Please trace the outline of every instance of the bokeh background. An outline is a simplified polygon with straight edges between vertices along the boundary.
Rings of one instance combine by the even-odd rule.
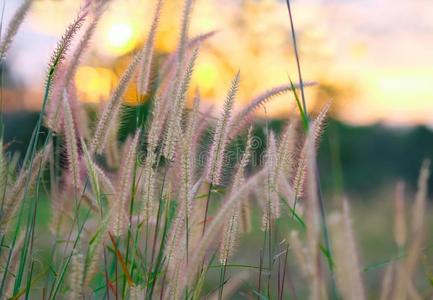
[[[334,198],[346,195],[354,202],[355,226],[360,232],[360,239],[367,263],[375,263],[371,259],[381,257],[385,259],[391,255],[392,236],[388,234],[392,226],[392,200],[395,183],[400,179],[407,182],[409,198],[415,188],[419,168],[423,159],[433,155],[433,1],[427,0],[292,0],[292,6],[304,81],[317,81],[317,86],[307,89],[307,105],[312,113],[327,101],[332,101],[332,112],[322,142],[319,161],[325,199],[330,207]],[[231,79],[238,70],[242,71],[238,107],[266,89],[297,79],[287,7],[283,0],[196,0],[190,33],[191,37],[216,30],[214,35],[202,46],[192,85],[200,87],[204,106],[221,105]],[[5,138],[10,149],[24,152],[40,107],[48,61],[58,39],[79,8],[80,0],[35,0],[29,16],[20,30],[2,67],[2,109],[5,125]],[[107,98],[127,64],[133,51],[145,41],[155,2],[150,0],[114,0],[98,26],[97,32],[74,80],[81,100],[91,108]],[[157,59],[174,50],[178,39],[178,26],[182,5],[181,0],[166,0],[157,41]],[[266,116],[275,129],[281,128],[283,121],[296,108],[292,95],[284,95],[266,104]],[[2,24],[6,24],[22,1],[4,0],[4,11]],[[130,86],[124,100],[126,105],[133,106],[138,104],[134,86]],[[264,118],[264,109],[258,111],[259,118]]]
[[[429,0],[307,0],[303,1],[295,0],[292,4],[304,80],[318,82],[317,86],[307,89],[307,101],[311,112],[327,101],[332,101],[332,118],[324,142],[329,143],[322,148],[329,160],[330,152],[338,151],[332,164],[343,170],[346,188],[360,191],[380,186],[384,181],[400,177],[414,183],[421,160],[432,152],[433,100],[433,3]],[[296,82],[297,76],[290,33],[290,26],[285,0],[196,0],[190,33],[191,37],[213,31],[217,32],[203,45],[194,75],[193,86],[199,87],[204,99],[204,105],[221,104],[224,100],[224,94],[234,73],[240,69],[242,76],[238,107],[249,101],[253,96],[277,85],[287,83],[290,77]],[[6,138],[16,140],[15,148],[25,144],[25,136],[30,132],[33,119],[27,112],[37,112],[40,107],[48,62],[57,41],[79,8],[80,0],[36,0],[27,19],[17,35],[3,68],[2,93],[2,108],[8,128]],[[145,40],[155,2],[150,0],[113,0],[99,25],[94,39],[77,73],[75,80],[81,101],[94,106],[107,98],[127,64],[131,54]],[[182,2],[171,0],[165,3],[157,43],[157,49],[160,59],[176,47]],[[291,94],[277,98],[266,105],[267,116],[279,119],[286,118],[295,107]],[[7,23],[21,0],[4,1],[3,25]],[[137,105],[137,99],[134,85],[125,96],[125,105]]]

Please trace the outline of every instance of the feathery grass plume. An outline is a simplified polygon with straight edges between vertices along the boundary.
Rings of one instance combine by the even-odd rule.
[[[183,74],[184,62],[186,55],[189,26],[192,12],[193,0],[185,0],[182,13],[179,45],[176,52],[177,53],[175,67],[172,74],[162,74],[168,78],[168,88],[162,89],[165,91],[163,99],[163,111],[168,112],[168,118],[167,131],[165,135],[163,153],[170,161],[173,157],[170,156],[174,154],[175,139],[173,140],[179,132],[180,128],[177,128],[178,115],[182,113],[183,106],[182,95],[182,89],[187,89],[189,84],[190,79],[184,77],[187,76],[189,66],[191,73],[194,62],[190,60],[189,64],[187,66],[187,72]],[[196,60],[197,53],[193,53],[192,60]],[[198,45],[193,52],[198,51]],[[180,112],[175,110],[173,111],[174,108],[180,110]],[[171,103],[173,98],[174,103]]]
[[[227,219],[224,224],[223,234],[220,245],[219,253],[219,257],[221,264],[225,265],[232,256],[238,235],[242,204],[248,201],[242,201],[235,206]],[[248,164],[251,157],[252,139],[252,128],[251,126],[248,132],[247,142],[246,146],[245,151],[237,168],[237,170],[233,179],[233,184],[230,193],[233,193],[241,186],[245,179],[245,169]]]
[[[320,227],[320,216],[318,203],[319,203],[317,192],[316,165],[316,145],[315,147],[317,126],[321,123],[315,123],[311,128],[306,139],[306,143],[305,147],[307,167],[306,169],[307,187],[305,201],[305,216],[306,224],[308,224],[306,232],[306,246],[309,259],[313,261],[312,266],[310,299],[322,299],[326,298],[326,293],[322,275],[320,269],[319,251]]]
[[[315,148],[317,148],[320,141],[321,136],[323,132],[326,119],[331,106],[331,102],[327,102],[320,111],[313,123],[312,125],[312,129],[314,129],[312,133],[313,135],[313,140]]]
[[[276,162],[275,167],[272,173],[272,182],[275,186],[276,189],[281,175],[283,174],[287,174],[285,175],[290,176],[292,172],[295,156],[296,146],[297,124],[293,121],[288,125],[284,131],[280,140],[276,156]]]
[[[350,218],[349,205],[346,199],[343,199],[342,203],[343,209],[342,213],[337,213],[331,216],[330,220],[330,224],[332,235],[335,264],[335,273],[339,290],[344,300],[345,299],[365,299],[365,295],[361,275],[362,270],[359,265],[357,254],[357,248],[353,232],[351,219]]]
[[[152,132],[154,130],[158,130],[159,126],[161,125],[158,118],[153,118],[152,122],[152,126],[150,128],[150,133],[148,136],[148,147],[144,166],[143,171],[143,186],[142,205],[142,209],[141,218],[143,223],[147,223],[152,213],[153,209],[153,203],[155,195],[156,181],[156,171],[154,165],[157,159],[157,155],[155,152],[157,145],[159,137]]]
[[[219,233],[224,224],[229,212],[239,203],[245,200],[244,195],[255,187],[258,183],[262,181],[267,174],[268,171],[266,166],[250,177],[235,191],[225,200],[222,206],[207,228],[205,234],[201,238],[199,242],[196,246],[191,261],[188,265],[186,276],[188,280],[186,284],[190,284],[198,268],[203,260],[206,249],[209,247]]]
[[[178,242],[182,229],[185,231],[185,235],[189,237],[192,204],[192,200],[190,193],[193,187],[192,187],[194,172],[194,155],[190,150],[193,134],[196,128],[197,122],[197,117],[199,110],[200,99],[198,93],[197,93],[194,100],[193,109],[190,115],[186,129],[184,133],[185,137],[182,141],[181,154],[181,172],[180,176],[181,180],[179,202],[176,218],[173,223],[167,244],[167,264],[169,264],[173,256],[173,252],[177,247]],[[189,241],[186,239],[186,250],[189,250]]]
[[[199,151],[201,144],[200,140],[202,136],[208,127],[207,117],[208,118],[207,114],[212,108],[212,106],[203,113],[198,110],[197,111],[194,121],[194,129],[191,133],[190,140],[189,149],[191,157],[196,158],[197,156],[197,151]],[[201,100],[201,96],[198,87],[195,92],[194,103],[198,103],[199,106]],[[201,162],[198,162],[200,165],[201,167]],[[193,110],[194,112],[194,105]]]
[[[112,94],[100,117],[97,125],[91,142],[90,147],[91,152],[102,153],[106,144],[108,135],[113,124],[112,120],[115,119],[119,112],[121,104],[121,99],[129,84],[132,79],[136,69],[141,60],[143,55],[143,51],[139,51],[133,58],[125,72],[123,74],[116,88]]]
[[[54,131],[59,131],[61,124],[62,114],[61,110],[62,106],[62,100],[64,90],[67,90],[69,95],[72,114],[76,123],[76,130],[79,135],[84,136],[88,136],[88,122],[86,113],[80,101],[77,101],[77,94],[73,79],[79,66],[80,61],[84,53],[88,46],[106,6],[109,1],[93,1],[95,4],[92,10],[93,14],[93,18],[87,26],[72,54],[67,62],[56,77],[46,118],[45,119],[46,124]],[[90,6],[92,1],[86,1],[86,6]]]
[[[166,259],[165,264],[167,265],[169,274],[172,278],[176,278],[178,272],[182,261],[186,262],[185,257],[187,253],[186,250],[187,245],[192,239],[193,234],[189,233],[186,229],[185,205],[182,202],[177,210],[177,214],[170,229],[170,232],[167,239],[165,250],[165,255]],[[187,202],[191,204],[203,182],[202,177],[196,181],[189,191]],[[195,220],[197,219],[197,215],[191,214],[188,220],[189,232],[194,228],[193,224],[197,223]],[[181,251],[178,249],[183,249],[186,251]],[[193,241],[191,244],[196,245]],[[185,235],[181,233],[185,231]],[[196,210],[191,212],[197,212]]]
[[[286,84],[271,89],[263,93],[254,98],[238,113],[234,116],[230,126],[230,130],[229,139],[231,140],[235,138],[246,126],[253,121],[255,111],[258,108],[273,98],[273,97],[281,95],[293,89],[291,84]],[[316,84],[313,82],[304,83],[304,86],[313,86]],[[294,84],[294,88],[300,88],[300,84]]]
[[[219,260],[222,265],[227,265],[228,261],[232,256],[236,245],[238,232],[240,212],[240,203],[238,203],[233,209],[230,215],[224,223],[223,235],[221,239],[220,247],[219,252]]]
[[[277,153],[275,136],[273,131],[270,131],[268,139],[268,146],[266,152],[266,164],[268,168],[269,172],[266,180],[265,187],[265,202],[263,206],[262,223],[261,227],[262,231],[268,230],[270,225],[273,221],[279,217],[280,209],[279,200],[275,190],[275,184],[273,181],[272,171],[276,168]]]
[[[138,82],[138,91],[140,95],[147,94],[149,90],[151,69],[154,49],[154,44],[161,13],[162,8],[163,4],[163,0],[158,0],[156,8],[154,14],[151,26],[144,49],[143,59],[142,62],[141,67],[139,71]]]
[[[126,154],[124,163],[121,170],[119,185],[117,190],[116,199],[113,201],[111,211],[111,217],[109,225],[110,229],[114,236],[119,236],[123,234],[127,227],[129,222],[127,217],[126,206],[130,196],[131,190],[131,186],[134,184],[132,179],[134,170],[134,166],[136,162],[137,150],[140,134],[141,130],[138,130],[130,144]]]
[[[71,82],[75,75],[81,58],[89,43],[94,33],[97,24],[104,11],[105,6],[110,1],[95,1],[95,7],[93,8],[94,16],[92,20],[81,37],[79,42],[69,60],[67,66],[61,68],[60,76],[56,76],[50,102],[47,111],[47,115],[45,119],[47,126],[54,131],[59,131],[59,122],[62,118],[62,111],[61,113],[62,104],[61,100],[63,96],[64,90],[68,90],[68,92],[74,100],[76,97],[76,93],[74,85]],[[79,121],[77,125],[77,129],[83,136],[87,123],[80,101],[75,101],[75,103],[71,103],[71,108],[75,119]],[[84,6],[81,10],[89,10],[92,1],[86,1]]]
[[[69,168],[72,180],[72,187],[75,191],[81,187],[80,175],[79,156],[78,148],[77,143],[77,138],[74,121],[68,99],[68,95],[65,90],[63,99],[64,117],[64,131],[66,147],[67,151],[68,167]]]
[[[17,33],[19,28],[24,20],[27,14],[31,7],[33,0],[25,0],[17,10],[11,20],[9,24],[5,35],[0,43],[0,60],[5,58],[6,55],[14,38]]]
[[[182,142],[182,150],[181,159],[182,169],[181,176],[182,180],[181,191],[181,195],[180,200],[186,204],[187,217],[189,217],[191,208],[191,204],[189,201],[189,193],[192,187],[195,165],[194,163],[195,161],[194,153],[191,153],[190,150],[194,132],[195,132],[197,124],[197,117],[199,112],[200,98],[198,92],[197,92],[195,97],[192,111],[189,118],[187,126],[185,132],[185,137]]]
[[[209,183],[220,184],[222,179],[221,175],[225,157],[225,150],[228,140],[228,135],[230,127],[231,117],[231,113],[233,109],[234,101],[239,87],[240,75],[239,71],[234,78],[232,82],[224,104],[223,112],[221,116],[218,120],[212,140],[210,151],[207,162],[206,173],[206,179]]]
[[[159,71],[159,76],[162,78],[168,78],[167,74],[169,74],[173,69],[179,56],[179,49],[175,50],[177,51],[172,52],[164,62],[160,68]],[[187,46],[187,50],[193,49],[197,47],[211,37],[217,32],[215,31],[211,31],[206,33],[197,36],[189,40]]]
[[[151,119],[149,129],[147,134],[148,156],[150,151],[153,155],[157,148],[161,133],[163,130],[164,121],[163,110],[163,105],[161,97],[158,95],[156,95],[153,102],[153,106],[151,115]]]
[[[400,181],[396,184],[395,195],[395,205],[394,210],[395,212],[394,217],[394,231],[395,241],[398,247],[401,249],[405,246],[406,242],[406,227],[405,204],[405,200],[404,195],[405,187],[404,182]]]
[[[176,145],[179,137],[180,129],[180,124],[183,110],[185,103],[186,94],[191,80],[193,70],[198,54],[198,48],[195,48],[190,58],[179,85],[178,84],[176,94],[173,105],[170,108],[167,123],[167,129],[165,137],[163,153],[166,158],[170,160],[173,160]]]
[[[245,178],[245,169],[249,163],[251,159],[252,154],[253,138],[253,127],[251,126],[248,131],[246,144],[245,149],[239,164],[237,168],[237,170],[233,179],[232,191],[231,192],[236,189],[244,182]]]
[[[52,76],[52,78],[56,78],[56,73],[61,62],[65,59],[67,51],[69,50],[71,44],[74,37],[78,32],[82,26],[88,14],[89,10],[90,2],[88,2],[80,8],[77,18],[68,26],[65,32],[57,44],[56,48],[50,60],[49,67],[48,76]]]
[[[164,111],[161,96],[156,95],[153,102],[150,125],[147,135],[147,151],[143,171],[143,189],[142,202],[143,204],[141,218],[143,223],[147,223],[153,209],[153,204],[156,181],[156,171],[154,168],[157,158],[156,152],[162,131],[163,131],[164,119]]]
[[[95,5],[92,10],[93,14],[93,18],[86,28],[84,32],[69,61],[69,64],[65,74],[65,85],[68,86],[71,81],[74,77],[77,69],[79,65],[80,61],[92,38],[96,29],[98,23],[104,12],[107,5],[111,0],[101,1],[94,1]]]
[[[21,169],[21,171],[13,186],[10,191],[8,191],[2,205],[3,205],[3,210],[1,211],[0,222],[0,234],[4,234],[7,230],[8,225],[12,219],[17,209],[21,203],[25,195],[26,187],[32,187],[48,159],[48,157],[51,152],[52,146],[50,142],[44,149],[38,152],[35,156],[33,160],[33,167],[30,174],[30,169],[26,168]]]
[[[385,272],[382,282],[381,293],[380,300],[385,300],[392,299],[392,289],[393,275],[395,267],[393,263],[390,263],[386,269]]]
[[[181,182],[179,200],[179,204],[176,217],[174,221],[168,238],[166,250],[167,264],[172,269],[179,269],[179,265],[171,266],[169,265],[173,258],[174,254],[179,258],[178,248],[179,239],[181,239],[182,229],[185,233],[185,238],[184,242],[186,248],[185,255],[188,256],[189,244],[189,235],[191,219],[192,202],[196,193],[194,190],[197,188],[193,185],[195,153],[191,149],[194,132],[197,125],[197,117],[199,112],[200,98],[197,91],[194,101],[193,109],[190,115],[187,126],[185,130],[185,137],[182,141],[181,158],[180,162],[181,166],[181,175],[180,173]]]
[[[134,170],[134,166],[136,162],[139,139],[142,130],[138,130],[135,135],[130,145],[126,155],[124,158],[124,162],[121,171],[119,186],[118,188],[119,192],[119,197],[122,202],[126,204],[130,196],[131,186],[134,184],[132,179]]]
[[[430,160],[424,160],[421,169],[418,181],[418,188],[414,204],[412,210],[411,238],[408,247],[407,255],[402,265],[400,266],[397,278],[396,289],[394,297],[396,300],[407,299],[412,278],[418,260],[421,253],[421,247],[424,239],[425,223],[425,214],[428,186],[428,180],[430,173],[429,169],[430,165]]]
[[[101,194],[101,190],[98,177],[98,173],[97,173],[95,165],[92,160],[91,156],[83,139],[81,139],[81,142],[83,150],[85,164],[87,169],[87,173],[90,180],[90,182],[92,189],[95,194],[95,195],[98,200],[99,201]]]
[[[143,172],[143,179],[144,181],[142,201],[142,209],[141,218],[143,223],[146,224],[149,220],[152,214],[154,206],[155,191],[156,185],[156,170],[154,169],[154,165],[156,158],[156,154],[148,151]]]
[[[307,167],[307,147],[308,141],[306,141],[297,160],[296,174],[295,175],[293,186],[295,190],[295,198],[301,197],[304,192],[305,179]],[[328,112],[330,107],[330,102],[328,102],[322,109],[310,127],[311,132],[313,133],[309,133],[313,140],[312,142],[315,148],[317,148],[322,134],[324,125],[326,118]]]
[[[49,98],[45,112],[44,121],[45,126],[54,132],[61,132],[63,128],[62,129],[63,109],[63,100],[62,102],[64,91],[65,91],[64,76],[66,70],[63,65],[59,65],[56,71],[56,77],[52,79],[53,83],[48,87],[50,100]],[[47,79],[50,80],[50,78]]]
[[[182,14],[180,33],[180,37],[178,49],[178,57],[177,61],[180,62],[182,61],[185,54],[187,48],[188,38],[188,34],[190,25],[193,6],[193,4],[194,0],[184,0],[184,4]]]
[[[18,268],[20,258],[25,239],[25,232],[21,232],[18,237],[13,248],[11,251],[9,267],[1,273],[0,279],[4,277],[5,282],[4,285],[4,289],[3,293],[4,299],[8,299],[12,298],[13,294],[13,285],[15,277],[14,273],[15,274]],[[2,262],[2,266],[6,265],[6,262]]]
[[[59,69],[64,75],[65,69],[60,67],[64,60],[74,38],[82,26],[88,14],[90,2],[88,2],[80,8],[77,18],[68,26],[65,32],[58,42],[55,50],[50,59],[48,70],[43,107],[43,112],[47,102],[49,107],[46,109],[45,122],[48,128],[54,131],[59,130],[59,120],[61,120],[63,106],[61,101],[65,87],[64,76],[59,76]]]
[[[276,142],[275,135],[270,136],[270,142],[267,159],[267,164],[269,164],[269,170],[267,185],[270,208],[270,215],[273,221],[274,220],[280,217],[280,209],[281,211],[279,197],[277,193],[277,185],[276,178],[274,178],[272,170],[274,170],[277,168],[278,160],[278,156]],[[272,130],[270,134],[273,134]]]
[[[189,262],[189,245],[196,245],[194,232],[193,230],[197,222],[197,215],[185,216],[187,212],[185,208],[185,201],[178,206],[177,215],[171,227],[171,230],[166,245],[165,251],[166,257],[165,261],[168,286],[168,292],[165,297],[167,299],[179,299],[179,295],[183,291],[179,290],[179,286],[185,286],[186,280],[184,274]],[[192,202],[196,195],[202,183],[202,179],[199,179],[192,187],[189,193],[187,202]]]
[[[75,249],[72,255],[71,260],[71,270],[69,278],[70,291],[68,299],[73,300],[84,299],[83,289],[84,263],[84,258],[82,253],[77,249]]]

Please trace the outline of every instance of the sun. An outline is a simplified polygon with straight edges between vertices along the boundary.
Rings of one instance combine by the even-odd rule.
[[[137,41],[137,35],[134,27],[132,23],[127,22],[123,21],[112,22],[108,27],[107,32],[107,42],[110,52],[117,55],[121,55],[133,50],[136,45]]]

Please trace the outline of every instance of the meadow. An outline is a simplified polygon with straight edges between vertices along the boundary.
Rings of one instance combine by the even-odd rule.
[[[179,35],[176,50],[162,57],[157,55],[155,46],[164,0],[156,1],[152,21],[143,45],[135,50],[118,83],[100,106],[87,107],[80,101],[73,78],[110,1],[86,0],[58,43],[47,70],[42,104],[25,153],[20,153],[2,139],[5,134],[2,116],[0,164],[0,299],[426,299],[432,297],[431,239],[427,235],[433,224],[428,199],[430,162],[427,158],[420,164],[416,191],[407,188],[403,180],[384,187],[378,202],[346,198],[339,173],[332,172],[319,162],[320,145],[331,136],[324,133],[332,103],[327,101],[316,111],[311,110],[304,91],[317,83],[303,82],[289,0],[288,10],[299,80],[265,90],[239,109],[235,108],[240,83],[245,75],[241,70],[233,74],[221,109],[202,106],[200,88],[190,85],[198,59],[203,50],[202,44],[213,37],[214,32],[205,32],[198,36],[190,36],[189,29],[195,1],[185,0],[179,20]],[[17,11],[1,36],[0,57],[4,60],[33,1],[26,0]],[[295,108],[277,127],[266,115],[266,104],[278,96],[286,97]],[[136,85],[137,106],[126,105],[123,98],[130,85]],[[322,178],[338,188],[322,192]],[[265,117],[255,115],[260,110]]]

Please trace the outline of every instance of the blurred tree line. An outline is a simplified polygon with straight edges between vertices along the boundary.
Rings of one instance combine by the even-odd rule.
[[[371,195],[386,184],[393,184],[400,179],[404,180],[411,189],[415,189],[419,171],[422,160],[433,156],[433,131],[425,126],[402,128],[388,127],[381,124],[376,124],[368,126],[351,126],[334,119],[329,119],[326,126],[319,150],[319,162],[322,187],[325,193],[354,193],[361,196]],[[37,118],[37,113],[25,112],[3,113],[4,129],[4,143],[9,153],[19,152],[24,155]],[[126,108],[122,124],[120,138],[124,139],[135,125],[137,117],[144,118],[148,111],[148,105],[144,105],[138,109],[138,116],[136,109]],[[280,132],[287,123],[283,120],[274,120],[268,121],[268,128]],[[255,130],[255,134],[265,142],[265,123],[259,123]],[[265,143],[256,150],[259,157],[265,148]],[[242,137],[231,147],[242,147]]]

